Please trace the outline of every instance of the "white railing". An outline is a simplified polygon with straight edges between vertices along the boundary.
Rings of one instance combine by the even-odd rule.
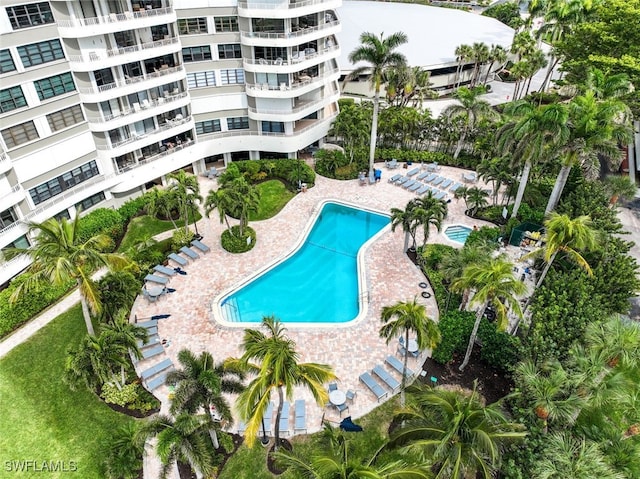
[[[81,18],[66,20],[58,20],[57,25],[64,28],[73,27],[86,27],[132,20],[137,19],[141,19],[172,14],[174,9],[171,7],[164,7],[166,8],[152,9],[148,9],[143,11],[127,12],[118,14],[116,13],[112,13],[108,15],[81,19]]]
[[[8,232],[13,229],[16,228],[22,224],[23,224],[23,221],[19,219],[3,228],[0,231],[0,235],[4,234],[4,233]]]
[[[135,134],[122,140],[116,142],[112,142],[111,145],[97,145],[96,149],[101,151],[114,149],[127,144],[143,139],[147,137],[170,129],[182,125],[191,121],[192,117],[190,116],[179,120],[169,120],[164,124],[153,130],[147,131],[141,134],[135,135]]]
[[[207,139],[214,138],[221,138],[239,136],[247,136],[256,137],[260,136],[279,137],[290,137],[299,135],[318,126],[321,122],[323,123],[336,117],[338,113],[333,113],[331,116],[317,120],[309,120],[314,122],[313,123],[305,127],[298,129],[294,129],[293,133],[286,133],[266,132],[246,130],[235,130],[213,133],[205,135]]]
[[[88,117],[87,120],[93,123],[103,123],[134,114],[152,108],[163,105],[168,104],[187,97],[189,93],[184,92],[177,95],[168,96],[149,101],[148,103],[141,103],[139,107],[135,107],[128,108],[117,113],[106,115],[102,117]]]
[[[313,107],[329,101],[329,98],[323,98],[323,99],[312,101],[302,101],[298,103],[300,105],[288,110],[274,110],[251,107],[248,107],[248,109],[251,113],[262,114],[285,115],[298,113],[299,112]]]
[[[281,58],[275,60],[257,59],[246,59],[242,60],[247,64],[258,65],[285,65],[298,63],[315,58],[322,55],[335,51],[339,49],[339,45],[334,45],[316,52],[310,53],[304,53],[304,55],[298,54],[298,56],[292,56],[291,59],[285,60]]]
[[[179,66],[162,69],[152,73],[148,73],[143,75],[116,81],[108,84],[92,87],[85,88],[87,87],[78,88],[79,93],[84,94],[88,94],[99,93],[126,86],[134,84],[147,80],[161,77],[170,74],[183,71],[183,66],[179,65]]]
[[[322,76],[313,77],[301,81],[297,81],[290,84],[279,85],[259,84],[246,84],[247,89],[259,91],[264,90],[274,91],[295,90],[314,84],[321,84],[327,81],[327,77],[331,76],[340,71],[336,68],[323,72]]]
[[[72,62],[96,62],[103,61],[109,58],[155,48],[179,43],[179,38],[175,38],[165,39],[122,48],[112,49],[101,51],[93,51],[86,55],[69,55],[69,60]]]
[[[246,9],[248,8],[263,9],[278,9],[287,8],[291,9],[314,5],[322,4],[326,0],[306,0],[298,1],[287,0],[277,3],[264,3],[256,2],[238,1],[238,7]]]
[[[20,184],[15,184],[10,190],[10,191],[1,195],[0,198],[1,199],[5,198],[21,190],[22,188]]]
[[[297,31],[287,32],[255,32],[241,31],[241,37],[244,38],[276,39],[281,39],[294,38],[304,36],[314,32],[323,30],[340,25],[339,21],[335,20],[330,22],[315,26],[302,29]]]
[[[177,145],[173,148],[169,148],[165,151],[158,154],[141,160],[135,163],[121,167],[118,166],[117,174],[119,175],[129,171],[143,165],[153,162],[159,159],[170,155],[176,152],[186,148],[195,144],[195,140],[190,140]]]

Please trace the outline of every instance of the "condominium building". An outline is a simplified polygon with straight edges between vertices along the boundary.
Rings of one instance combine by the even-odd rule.
[[[117,206],[153,185],[163,183],[166,174],[181,168],[200,174],[212,164],[220,166],[234,160],[293,157],[300,151],[323,140],[337,111],[340,48],[336,38],[340,25],[336,11],[342,0],[213,0],[100,0],[31,2],[4,0],[0,12],[0,248],[31,245],[26,223],[56,217],[69,217],[97,206]],[[28,266],[24,259],[5,261],[0,269],[0,286]]]

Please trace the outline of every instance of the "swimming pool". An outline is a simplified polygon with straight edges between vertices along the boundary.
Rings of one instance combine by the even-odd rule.
[[[220,304],[224,320],[231,322],[260,322],[263,316],[275,315],[284,323],[341,323],[353,320],[359,314],[359,295],[357,255],[360,248],[391,221],[388,216],[334,203],[326,203],[322,208],[303,244],[294,254],[245,285],[223,298]]]
[[[447,237],[451,240],[460,243],[465,243],[468,237],[472,230],[472,229],[465,226],[459,225],[453,225],[455,226],[450,226],[446,228],[444,232]]]

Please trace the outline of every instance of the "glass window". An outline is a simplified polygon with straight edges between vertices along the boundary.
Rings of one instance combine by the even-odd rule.
[[[244,84],[244,69],[229,69],[227,70],[221,70],[221,81],[222,85],[235,84]]]
[[[99,175],[99,170],[94,160],[79,167],[67,172],[62,175],[52,179],[47,182],[29,190],[29,194],[36,205],[41,203],[63,192],[64,191],[93,177]]]
[[[20,57],[25,68],[65,58],[60,41],[58,40],[51,40],[18,47],[17,49]]]
[[[184,63],[190,62],[203,61],[212,59],[211,50],[210,46],[206,45],[207,46],[200,46],[184,48],[182,49],[183,59]]]
[[[219,59],[229,59],[242,58],[241,48],[240,44],[219,44],[218,49]]]
[[[8,49],[0,50],[0,73],[5,73],[17,70],[16,69],[15,64],[12,58],[10,51]]]
[[[44,24],[53,23],[54,21],[50,6],[48,2],[40,2],[26,5],[18,5],[6,8],[7,13],[12,27],[15,30]]]
[[[208,33],[206,17],[197,17],[199,18],[194,18],[178,19],[177,23],[180,36],[181,35],[188,35],[193,34]]]
[[[80,105],[75,105],[73,106],[47,115],[47,120],[52,131],[57,131],[74,125],[85,120]]]
[[[212,120],[207,120],[200,122],[196,122],[196,134],[205,134],[210,133],[217,132],[221,131],[221,125],[219,119]]]
[[[29,121],[24,123],[7,128],[2,130],[2,136],[6,145],[9,149],[39,138],[38,134],[33,121]]]
[[[103,192],[99,192],[87,198],[76,204],[76,208],[78,208],[82,210],[86,210],[99,203],[105,200],[105,196]]]
[[[221,32],[239,32],[238,24],[238,20],[236,16],[227,16],[223,17],[214,17],[215,28],[216,32],[220,33]]]
[[[282,122],[278,122],[262,121],[261,124],[261,128],[262,132],[284,133],[285,129],[284,128],[284,123]]]
[[[17,86],[4,90],[0,90],[0,112],[5,113],[21,107],[28,106],[22,90],[21,86]]]
[[[40,80],[34,82],[40,100],[44,100],[50,98],[70,92],[75,91],[75,87],[71,73],[68,72],[63,74],[50,77]]]
[[[215,71],[205,71],[201,72],[187,73],[187,83],[189,88],[197,88],[209,86],[216,86]]]
[[[3,229],[17,221],[17,216],[15,213],[13,208],[10,208],[1,212],[0,213],[0,229]]]
[[[248,129],[249,127],[249,121],[248,117],[234,117],[230,118],[227,118],[227,125],[229,130]]]

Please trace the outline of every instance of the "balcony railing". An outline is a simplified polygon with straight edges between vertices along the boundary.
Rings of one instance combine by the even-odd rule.
[[[166,68],[139,76],[118,80],[115,82],[98,86],[86,88],[85,86],[78,89],[79,93],[86,94],[90,94],[99,93],[126,86],[142,82],[143,81],[164,76],[185,70],[181,64],[180,66]]]
[[[304,36],[316,31],[324,30],[339,25],[340,23],[338,20],[311,27],[305,28],[297,31],[287,32],[255,32],[241,31],[241,38],[280,39],[294,38]]]
[[[122,174],[138,167],[155,161],[161,158],[165,157],[195,144],[195,140],[189,140],[182,143],[173,147],[174,148],[169,148],[165,151],[149,157],[143,159],[137,162],[132,163],[125,166],[117,166],[118,169],[117,174]]]
[[[24,224],[22,220],[18,220],[8,225],[1,229],[0,230],[0,235],[1,235],[12,230],[12,229],[16,228],[21,225]]]
[[[286,60],[279,58],[275,60],[259,59],[246,59],[242,60],[247,64],[258,65],[273,65],[275,66],[293,64],[298,63],[315,58],[322,55],[335,51],[339,49],[339,45],[334,45],[318,51],[306,53],[307,51],[299,53]]]
[[[293,82],[290,85],[285,83],[280,85],[258,84],[246,84],[246,88],[250,90],[261,91],[287,91],[289,90],[294,91],[313,84],[321,84],[328,80],[326,78],[331,76],[340,71],[336,68],[324,72],[319,76]]]
[[[177,38],[172,38],[155,41],[132,46],[102,51],[93,51],[86,55],[69,55],[69,60],[72,62],[99,62],[114,57],[155,48],[179,43],[179,39]]]
[[[127,12],[118,14],[114,13],[107,15],[82,19],[80,18],[65,20],[58,20],[57,25],[62,28],[77,27],[88,27],[97,25],[114,23],[136,19],[141,19],[165,15],[172,14],[174,9],[171,7],[164,7],[166,8],[152,9],[148,9],[143,11]]]
[[[326,0],[305,0],[299,1],[285,0],[279,3],[264,3],[256,2],[238,1],[237,3],[239,8],[270,9],[268,10],[287,8],[291,9],[314,5],[322,4]]]
[[[21,190],[22,188],[23,187],[19,184],[16,184],[7,192],[0,195],[0,199],[3,199]]]
[[[162,105],[168,104],[187,97],[189,93],[184,92],[179,94],[166,97],[162,97],[155,100],[148,101],[148,103],[142,103],[137,107],[128,108],[117,113],[101,116],[103,117],[87,117],[88,121],[94,123],[103,123],[134,114],[152,108]]]
[[[112,142],[111,145],[98,145],[96,150],[110,150],[145,138],[148,136],[156,134],[184,124],[190,122],[193,117],[189,116],[179,120],[169,120],[164,124],[153,130],[146,131],[141,134],[134,134],[122,140],[116,142]]]
[[[275,110],[259,108],[252,107],[248,107],[248,111],[252,113],[259,114],[282,115],[294,114],[306,110],[315,106],[319,106],[329,101],[330,96],[319,100],[307,101],[300,101],[297,106],[289,110]]]

